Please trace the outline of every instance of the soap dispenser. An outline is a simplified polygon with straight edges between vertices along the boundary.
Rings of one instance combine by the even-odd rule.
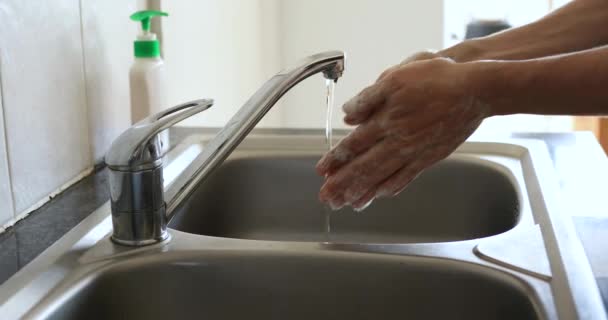
[[[141,23],[141,32],[134,43],[134,52],[135,58],[129,74],[130,82],[131,120],[133,124],[138,122],[149,115],[157,113],[167,107],[166,102],[166,92],[164,63],[160,55],[160,45],[155,33],[150,32],[151,19],[160,16],[169,16],[165,12],[150,10],[145,10],[134,13],[130,16],[131,20],[136,21]],[[169,147],[169,132],[166,130],[160,133],[161,151],[164,155]]]

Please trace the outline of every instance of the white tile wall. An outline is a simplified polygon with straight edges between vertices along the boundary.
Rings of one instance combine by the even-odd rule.
[[[10,185],[10,178],[8,164],[8,159],[6,149],[4,129],[4,122],[2,102],[2,97],[1,82],[0,85],[0,232],[2,231],[1,227],[13,217],[14,213]]]
[[[161,2],[162,9],[169,12],[169,17],[162,18],[162,27],[168,83],[167,87],[169,104],[172,105],[203,97],[215,99],[215,105],[207,111],[183,122],[184,125],[221,127],[263,83],[280,70],[278,32],[275,28],[278,24],[277,0],[214,0],[204,1],[174,0]],[[276,126],[280,121],[280,108],[274,108],[263,120],[263,125]]]
[[[133,60],[133,42],[137,33],[137,24],[129,19],[130,15],[138,9],[135,1],[113,0],[81,0],[81,6],[86,80],[89,129],[94,158],[96,162],[101,161],[107,149],[115,138],[130,125],[129,79],[128,74],[130,66]]]
[[[0,58],[2,77],[3,101],[8,154],[15,204],[15,211],[19,213],[39,202],[62,185],[93,165],[88,128],[83,66],[83,54],[80,27],[79,0],[30,1],[14,0],[3,0],[0,6]]]

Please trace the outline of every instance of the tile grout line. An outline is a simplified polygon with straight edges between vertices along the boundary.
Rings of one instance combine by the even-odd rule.
[[[89,153],[91,157],[91,161],[90,165],[93,166],[95,165],[94,143],[94,134],[95,133],[91,132],[92,128],[92,122],[90,116],[90,105],[89,96],[88,77],[86,69],[86,61],[85,44],[84,27],[83,4],[83,0],[78,0],[79,23],[80,37],[81,42],[82,72],[84,87],[85,106],[87,127],[88,138],[89,146]]]
[[[2,63],[2,56],[0,51],[0,112],[2,112],[3,128],[5,146],[4,150],[6,155],[7,165],[7,173],[11,202],[9,203],[12,219],[0,225],[0,235],[19,221],[25,218],[32,212],[41,207],[53,198],[62,192],[70,186],[76,183],[89,174],[94,171],[95,165],[93,161],[81,172],[71,179],[66,183],[46,196],[36,203],[21,212],[16,212],[16,202],[10,161],[8,147],[8,135],[6,129],[6,120],[4,107],[3,80],[1,69]],[[83,0],[78,0],[79,24],[81,44],[82,65],[82,69],[84,85],[84,92],[86,108],[86,120],[89,125],[87,129],[89,136],[89,153],[93,155],[93,144],[91,140],[90,125],[88,102],[88,91],[86,79],[85,57],[84,46],[84,29],[82,10],[82,4]]]
[[[86,177],[95,171],[95,167],[88,167],[65,183],[47,195],[41,198],[42,199],[31,206],[27,208],[20,213],[15,213],[14,218],[6,223],[0,227],[7,229],[11,227],[20,221],[28,217],[29,214],[45,205],[54,198],[59,195],[65,191],[73,185],[79,182]]]
[[[15,209],[16,203],[13,186],[13,179],[12,175],[11,164],[8,147],[9,144],[7,128],[7,122],[5,110],[4,92],[3,87],[4,89],[3,81],[4,79],[2,75],[2,52],[0,52],[0,112],[2,112],[2,130],[4,146],[4,151],[6,163],[6,175],[8,180],[8,184],[10,196],[9,209],[11,211],[11,215],[14,220],[17,214]]]
[[[8,180],[9,196],[10,194],[9,208],[13,221],[17,218],[17,213],[15,209],[16,205],[15,194],[14,194],[12,173],[8,147],[8,140],[7,123],[5,109],[3,84],[2,67],[2,54],[0,51],[0,111],[2,114],[2,130],[4,146],[4,150],[6,165],[6,175]],[[20,245],[19,244],[19,239],[15,231],[14,237],[15,239],[16,259],[17,267],[20,268],[22,263],[20,255],[18,254]],[[0,226],[0,235],[8,229]]]

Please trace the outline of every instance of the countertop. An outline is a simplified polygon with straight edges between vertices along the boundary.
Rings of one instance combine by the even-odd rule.
[[[594,136],[587,131],[574,133],[513,133],[512,138],[541,140],[546,143],[558,177],[561,189],[560,197],[565,211],[572,216],[576,228],[590,261],[606,306],[608,306],[608,256],[605,251],[608,241],[608,198],[606,194],[608,187],[608,159]],[[95,210],[109,200],[109,194],[106,169],[100,168],[92,174],[74,185],[0,235],[0,284],[10,277],[41,253]],[[182,128],[178,127],[171,130],[171,146],[192,134],[204,132],[213,132],[213,129]]]
[[[564,207],[563,211],[571,215],[576,229],[588,257],[606,308],[608,309],[608,187],[608,158],[594,136],[589,132],[577,132],[575,133],[525,133],[513,134],[514,138],[535,139],[542,140],[547,144],[560,184],[560,197],[561,203]]]

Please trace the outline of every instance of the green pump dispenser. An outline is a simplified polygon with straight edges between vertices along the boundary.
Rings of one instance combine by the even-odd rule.
[[[146,10],[142,11],[138,11],[130,16],[130,20],[141,22],[142,32],[134,43],[134,53],[135,57],[160,57],[160,46],[155,34],[150,32],[151,18],[159,16],[168,16],[168,13],[160,11],[150,10]]]

